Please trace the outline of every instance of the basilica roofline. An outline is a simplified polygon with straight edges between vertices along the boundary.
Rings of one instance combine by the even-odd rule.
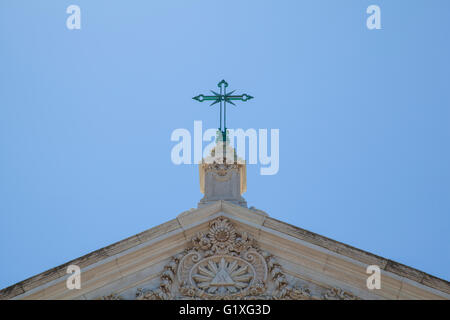
[[[321,251],[329,256],[334,255],[347,258],[352,261],[362,265],[378,265],[380,269],[392,278],[405,279],[416,287],[422,287],[431,292],[448,299],[450,298],[450,282],[416,269],[317,234],[270,217],[265,212],[253,208],[249,209],[226,201],[220,200],[205,207],[189,210],[182,213],[176,218],[140,233],[90,253],[15,284],[0,290],[0,299],[23,299],[31,298],[36,291],[59,282],[65,282],[68,276],[66,268],[70,265],[77,265],[83,270],[88,270],[102,264],[106,260],[125,254],[129,251],[146,246],[150,243],[163,242],[177,234],[177,241],[188,241],[186,234],[190,230],[218,215],[226,216],[240,223],[243,227],[250,228],[255,233],[264,233],[272,237],[281,237],[287,241],[299,241],[304,246],[308,246],[317,252]]]

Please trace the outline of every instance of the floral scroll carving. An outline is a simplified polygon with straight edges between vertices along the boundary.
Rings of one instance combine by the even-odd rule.
[[[349,292],[343,290],[339,288],[331,288],[321,297],[325,300],[359,300],[359,298],[353,294]]]
[[[101,297],[101,300],[123,300],[123,298],[119,295],[115,293],[111,293],[111,294],[104,296]]]

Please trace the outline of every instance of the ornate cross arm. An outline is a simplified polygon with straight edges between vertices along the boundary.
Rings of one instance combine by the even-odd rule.
[[[211,101],[211,106],[220,103],[220,126],[219,130],[221,131],[224,142],[226,139],[226,103],[231,103],[229,104],[235,105],[234,101],[241,101],[245,102],[254,98],[253,96],[246,94],[237,95],[233,95],[235,90],[227,94],[226,89],[228,87],[228,83],[224,80],[223,80],[218,83],[218,87],[220,88],[220,93],[211,90],[212,95],[205,95],[201,94],[192,98],[200,102],[207,101]],[[222,125],[222,108],[223,110],[223,128]]]
[[[213,91],[210,91],[215,95],[206,96],[202,94],[201,94],[192,98],[200,102],[207,101],[212,101],[211,106],[221,101],[225,101],[234,105],[236,105],[231,101],[234,100],[242,101],[244,102],[254,98],[253,96],[245,94],[239,95],[232,95],[233,91],[231,93],[224,95],[222,95]]]

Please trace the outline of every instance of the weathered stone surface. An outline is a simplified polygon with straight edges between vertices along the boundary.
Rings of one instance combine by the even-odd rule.
[[[425,285],[447,293],[450,294],[450,283],[442,279],[432,276],[428,274],[424,274],[424,276],[421,283]]]
[[[13,285],[6,288],[0,291],[0,300],[7,300],[12,298],[25,292],[25,291],[20,283]]]
[[[425,275],[425,273],[416,269],[412,268],[391,260],[388,260],[388,261],[384,269],[385,270],[391,272],[395,274],[409,279],[415,281],[419,283],[421,283]]]

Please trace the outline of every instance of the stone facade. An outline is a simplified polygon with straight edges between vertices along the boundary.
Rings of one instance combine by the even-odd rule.
[[[285,299],[304,300],[409,299],[450,299],[450,284],[446,281],[409,267],[338,242],[269,217],[267,213],[252,207],[248,208],[242,194],[246,188],[245,163],[239,162],[234,155],[230,163],[224,162],[213,152],[208,160],[200,165],[200,188],[205,195],[198,207],[179,214],[175,219],[42,273],[0,291],[0,299],[95,299],[110,300],[133,299],[143,300],[166,299]],[[381,271],[381,288],[369,290],[366,284],[368,276],[365,269],[370,265],[377,265]],[[81,288],[69,290],[66,284],[68,278],[67,267],[76,264],[81,270]]]

